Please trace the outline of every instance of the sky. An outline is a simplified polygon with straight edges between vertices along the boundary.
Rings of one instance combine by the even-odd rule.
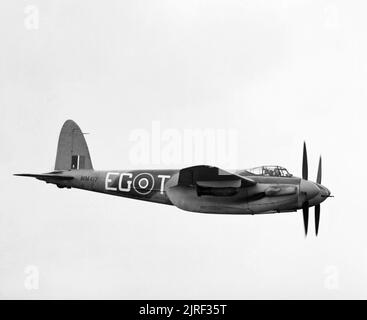
[[[364,199],[367,153],[363,142],[366,135],[367,72],[366,5],[364,1],[331,1],[149,0],[98,1],[64,0],[5,0],[0,2],[0,171],[2,176],[0,215],[0,299],[65,299],[355,299],[367,299],[367,219]],[[319,154],[323,155],[323,183],[336,196],[322,203],[319,237],[314,236],[313,209],[310,217],[309,236],[305,239],[301,212],[251,216],[203,215],[181,211],[177,208],[77,190],[62,190],[37,180],[11,176],[20,172],[42,173],[53,170],[59,130],[66,119],[74,119],[86,134],[94,169],[180,168],[194,164],[207,164],[230,168],[246,168],[266,164],[280,164],[297,176],[301,176],[302,144],[307,141],[310,179],[315,181]],[[214,142],[214,156],[207,151],[195,158],[199,151],[190,144],[184,148],[185,133],[194,131],[207,132]],[[145,134],[148,151],[144,158],[134,156],[137,135]],[[164,149],[168,143],[175,146],[168,155]]]

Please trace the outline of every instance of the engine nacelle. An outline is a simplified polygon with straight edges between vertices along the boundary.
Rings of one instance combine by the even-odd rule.
[[[231,187],[218,188],[216,187],[207,187],[197,186],[197,194],[199,197],[202,196],[208,196],[227,197],[236,195],[239,191],[239,188]]]

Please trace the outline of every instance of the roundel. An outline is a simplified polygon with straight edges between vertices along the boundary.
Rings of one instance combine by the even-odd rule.
[[[152,190],[154,186],[154,180],[153,176],[149,173],[141,173],[136,176],[135,177],[133,181],[133,187],[136,192],[140,194],[145,195],[149,194]]]

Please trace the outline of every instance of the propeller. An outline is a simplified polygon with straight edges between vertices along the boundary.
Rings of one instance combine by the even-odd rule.
[[[318,234],[319,227],[320,215],[320,204],[319,204],[315,206],[315,227],[316,237]]]
[[[307,151],[306,144],[304,141],[303,150],[302,172],[302,177],[304,180],[308,180],[308,166]],[[307,236],[308,227],[309,215],[309,203],[306,199],[302,206],[303,214],[304,227],[305,231],[305,236]],[[315,228],[316,236],[318,235],[320,218],[320,204],[316,204],[318,205],[315,205]],[[318,167],[317,178],[316,180],[317,184],[321,184],[322,176],[322,159],[320,155]]]
[[[309,212],[309,208],[307,200],[303,205],[303,217],[305,233],[305,236],[307,236],[308,228]]]
[[[302,178],[306,180],[308,180],[308,166],[307,153],[306,144],[304,141],[303,151],[303,155],[302,172]]]
[[[322,159],[320,155],[318,169],[317,178],[316,182],[319,184],[321,184],[322,172]]]
[[[307,153],[306,144],[304,141],[303,152],[302,172],[302,178],[306,180],[308,179],[308,166]],[[305,233],[305,236],[307,236],[308,227],[309,213],[308,201],[305,201],[303,204],[302,208],[303,210],[303,217]]]
[[[317,204],[315,207],[315,229],[316,237],[318,234],[320,218],[320,204]],[[322,174],[322,159],[320,155],[319,163],[318,167],[317,178],[316,182],[319,184],[321,184]]]

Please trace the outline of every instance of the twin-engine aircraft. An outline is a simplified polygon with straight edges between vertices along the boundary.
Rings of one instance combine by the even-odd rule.
[[[73,120],[69,120],[64,123],[59,136],[55,167],[54,171],[42,174],[14,174],[18,176],[33,177],[56,185],[60,188],[76,188],[146,201],[175,206],[183,210],[202,213],[223,214],[254,214],[288,212],[294,212],[302,208],[305,232],[307,236],[309,211],[309,207],[315,207],[315,230],[317,235],[319,230],[320,210],[320,203],[324,201],[331,196],[329,190],[321,184],[321,156],[319,163],[316,183],[308,180],[307,147],[304,143],[303,154],[302,179],[295,177],[284,168],[279,166],[262,166],[251,169],[229,172],[216,167],[205,165],[200,165],[177,170],[119,170],[99,171],[93,169],[91,159],[84,135],[78,125]]]

